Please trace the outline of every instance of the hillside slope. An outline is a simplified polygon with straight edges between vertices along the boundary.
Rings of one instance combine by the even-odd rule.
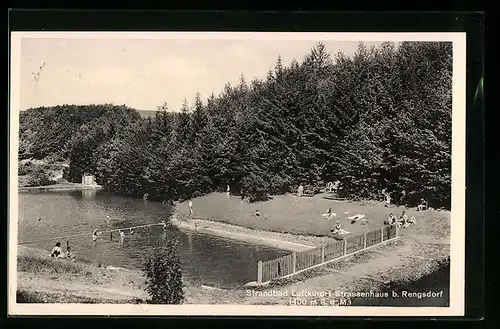
[[[27,155],[36,159],[40,159],[50,156],[60,159],[67,158],[71,150],[70,146],[72,139],[76,135],[83,130],[90,128],[97,127],[105,131],[113,130],[119,126],[139,119],[140,115],[133,109],[123,106],[118,106],[109,104],[97,105],[63,105],[51,107],[43,107],[28,109],[20,113],[19,122],[19,153]]]

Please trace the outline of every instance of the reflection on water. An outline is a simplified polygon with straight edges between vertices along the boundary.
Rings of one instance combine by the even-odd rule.
[[[110,216],[109,225],[112,229],[160,222],[170,216],[171,206],[164,204],[115,196],[103,191],[89,190],[78,191],[60,191],[19,193],[18,243],[48,240],[25,245],[50,251],[55,243],[59,241],[65,249],[67,236],[74,253],[79,258],[103,264],[135,269],[140,268],[145,255],[151,252],[153,245],[177,235],[184,276],[203,283],[220,286],[228,286],[256,280],[257,261],[282,256],[285,252],[269,248],[188,232],[179,232],[176,228],[166,234],[159,226],[135,229],[132,236],[127,229],[123,244],[119,244],[119,237],[117,233],[100,236],[94,246],[92,239],[92,230],[97,229],[105,230],[107,227],[106,216]]]
[[[95,189],[84,189],[80,192],[82,192],[82,198],[85,199],[94,199],[97,193],[97,190]]]

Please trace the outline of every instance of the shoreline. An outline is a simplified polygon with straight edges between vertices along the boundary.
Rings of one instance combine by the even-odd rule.
[[[25,186],[18,186],[18,192],[42,191],[69,191],[92,190],[101,190],[104,188],[99,185],[85,185],[78,183],[64,183],[60,184],[56,184],[43,186],[35,186],[31,187]]]

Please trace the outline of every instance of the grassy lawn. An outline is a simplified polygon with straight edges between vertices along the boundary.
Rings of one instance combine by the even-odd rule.
[[[420,235],[433,239],[448,238],[450,231],[450,213],[446,211],[429,210],[424,212],[419,212],[414,209],[410,209],[399,207],[386,208],[382,202],[369,201],[365,202],[354,202],[325,199],[323,194],[312,197],[297,197],[291,194],[276,196],[266,202],[247,203],[232,195],[229,199],[222,193],[213,193],[192,200],[194,217],[224,222],[249,228],[260,229],[283,233],[289,233],[307,235],[326,236],[335,224],[336,220],[326,220],[322,215],[329,207],[337,215],[337,219],[344,229],[355,235],[382,227],[384,220],[388,219],[390,213],[394,213],[398,218],[403,210],[407,211],[408,216],[416,218],[417,224],[406,230],[400,229],[401,235]],[[180,218],[188,216],[188,202],[177,203],[177,208]],[[362,214],[366,216],[366,224],[362,225],[360,220],[353,224],[346,218],[357,214]],[[254,214],[257,209],[262,216],[256,218]]]

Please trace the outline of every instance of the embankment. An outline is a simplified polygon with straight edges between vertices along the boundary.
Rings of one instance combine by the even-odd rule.
[[[316,248],[317,246],[332,240],[332,238],[311,237],[286,234],[246,228],[240,226],[194,218],[181,220],[172,219],[171,222],[180,229],[192,231],[198,233],[212,235],[220,237],[269,247],[279,249],[290,251],[302,251]]]
[[[123,303],[145,303],[149,297],[145,289],[145,280],[141,271],[134,271],[110,266],[103,268],[91,263],[80,261],[71,262],[65,259],[54,259],[49,257],[46,251],[18,245],[17,272],[17,303],[24,303]],[[204,289],[201,285],[186,281],[184,283],[185,303],[200,304],[223,303],[231,295],[231,291],[225,290]]]

